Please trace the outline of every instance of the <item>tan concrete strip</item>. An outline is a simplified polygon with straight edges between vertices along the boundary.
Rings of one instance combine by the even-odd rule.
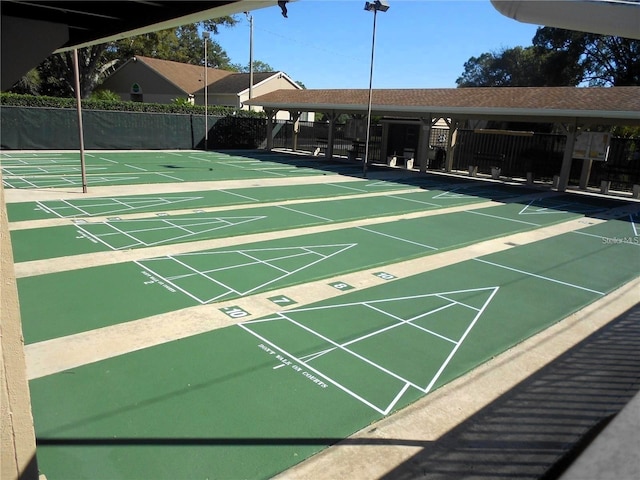
[[[286,200],[282,201],[267,202],[255,204],[242,204],[228,205],[217,207],[202,207],[167,211],[171,216],[191,214],[196,210],[207,213],[218,212],[248,208],[258,208],[283,205],[293,205],[318,202],[333,201],[343,201],[349,199],[363,198],[414,193],[422,191],[420,188],[404,188],[397,190],[390,189],[383,192],[376,192],[330,197]],[[43,228],[59,226],[67,226],[78,220],[84,220],[95,223],[105,221],[116,216],[124,220],[154,217],[157,212],[139,212],[128,214],[112,214],[103,216],[99,216],[67,218],[57,218],[12,222],[8,228],[12,231],[37,228]]]
[[[254,187],[283,186],[306,184],[317,184],[347,182],[356,181],[360,178],[337,174],[329,173],[325,175],[314,175],[295,177],[262,178],[252,179],[173,183],[162,183],[131,185],[101,186],[89,186],[87,193],[82,193],[81,188],[6,189],[6,203],[14,203],[59,200],[74,198],[93,198],[114,196],[152,194],[177,193],[183,192]]]
[[[110,251],[16,263],[15,268],[16,277],[19,278],[104,265],[127,262],[171,254],[173,255],[209,249],[227,247],[247,243],[285,238],[302,235],[388,222],[398,220],[424,217],[501,205],[501,203],[492,201],[469,205],[464,205],[442,209],[421,211],[389,217],[379,217],[287,230],[246,235],[160,246],[139,249]]]
[[[218,310],[226,306],[235,305],[251,313],[252,318],[268,315],[284,310],[268,299],[274,292],[260,294],[211,305],[198,306],[113,326],[25,346],[29,379],[37,378],[82,365],[230,325],[243,320],[234,321]],[[300,305],[340,296],[339,291],[327,284],[333,281],[343,281],[358,288],[367,288],[387,282],[372,274],[381,269],[400,278],[406,277],[495,252],[569,232],[584,227],[584,219],[579,219],[529,232],[515,234],[483,242],[459,249],[343,275],[336,277],[281,289],[276,293],[296,300]]]
[[[380,478],[399,465],[408,461],[423,448],[418,444],[436,440],[544,366],[636,304],[640,287],[640,277],[603,298],[471,371],[466,375],[444,386],[399,412],[365,428],[348,439],[330,448],[275,477],[279,480],[332,480],[338,478],[348,478],[354,480]]]

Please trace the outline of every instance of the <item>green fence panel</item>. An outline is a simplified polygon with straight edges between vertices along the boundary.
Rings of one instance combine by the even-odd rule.
[[[3,106],[0,110],[0,120],[1,144],[3,149],[79,149],[79,138],[77,124],[77,114],[74,110],[68,109],[13,107]]]
[[[200,149],[204,148],[205,126],[204,115],[112,111],[83,110],[83,128],[85,149]],[[65,109],[3,106],[0,110],[0,144],[3,149],[25,150],[30,149],[73,150],[79,149],[79,135],[76,109]],[[221,117],[208,116],[210,147],[212,131]]]

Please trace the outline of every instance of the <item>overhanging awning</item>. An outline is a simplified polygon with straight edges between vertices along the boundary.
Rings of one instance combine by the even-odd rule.
[[[550,122],[578,122],[582,124],[626,125],[640,125],[640,87],[596,87],[588,88],[566,87],[489,87],[442,89],[373,89],[372,102],[372,114],[377,115],[407,117],[440,117],[462,119],[497,119],[505,121]],[[274,110],[305,111],[362,114],[367,113],[368,90],[325,89],[321,90],[279,90],[265,94],[244,103]]]

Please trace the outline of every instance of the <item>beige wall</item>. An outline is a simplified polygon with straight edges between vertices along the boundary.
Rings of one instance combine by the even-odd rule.
[[[174,98],[187,98],[186,94],[171,83],[155,73],[148,67],[141,62],[136,62],[130,61],[127,65],[113,74],[104,81],[98,88],[110,90],[118,94],[122,100],[127,101],[131,100],[131,89],[133,84],[136,83],[141,87],[143,102],[148,103],[171,103]]]
[[[253,87],[253,96],[256,97],[280,89],[300,89],[297,85],[292,84],[285,76],[276,76]],[[291,118],[289,112],[285,111],[279,111],[276,115],[276,120],[290,120]],[[249,91],[248,89],[240,93],[239,100],[241,104],[250,99],[249,98]],[[262,107],[257,106],[252,108],[255,111],[263,111]],[[242,106],[243,110],[248,110],[249,106]]]

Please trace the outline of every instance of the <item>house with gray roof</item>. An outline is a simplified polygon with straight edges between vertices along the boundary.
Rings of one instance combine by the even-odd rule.
[[[250,92],[254,97],[266,94],[276,90],[299,90],[303,88],[283,72],[254,72],[253,77],[253,88],[250,84],[250,74],[234,72],[213,68],[205,68],[201,66],[141,56],[135,56],[129,59],[104,80],[99,88],[109,90],[118,94],[122,100],[152,103],[170,103],[177,98],[188,99],[197,105],[205,105],[205,76],[207,85],[206,94],[208,105],[225,106],[249,110],[245,103],[249,100]],[[288,112],[282,112],[277,119],[288,119]],[[254,107],[254,110],[261,110],[261,107]]]

